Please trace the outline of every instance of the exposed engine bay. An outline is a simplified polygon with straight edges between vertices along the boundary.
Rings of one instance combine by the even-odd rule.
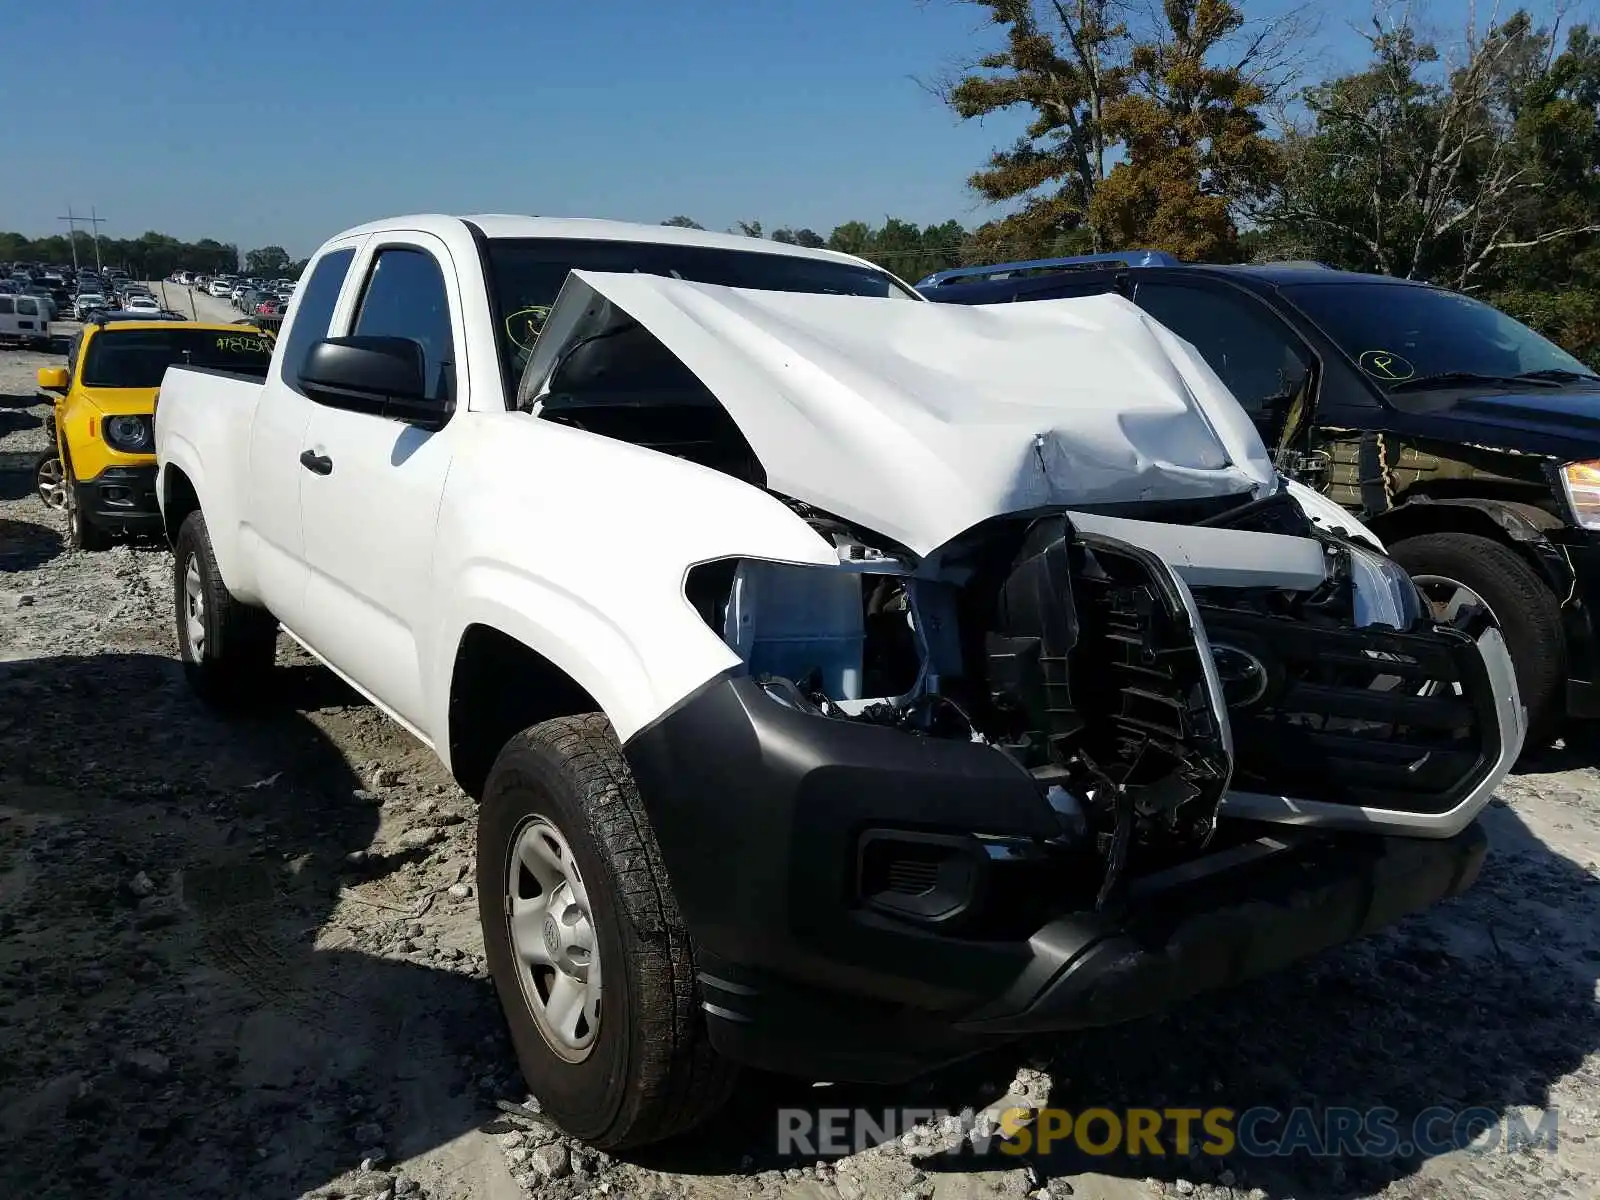
[[[1388,803],[1430,812],[1482,765],[1479,718],[1462,689],[1476,630],[1434,626],[1409,578],[1370,549],[1314,527],[1289,494],[1184,505],[1139,513],[1165,525],[1291,535],[1302,552],[1300,564],[1190,586],[1152,549],[1099,531],[1092,515],[1060,512],[990,519],[926,558],[889,546],[797,501],[792,506],[839,549],[838,570],[749,560],[712,562],[690,572],[688,596],[774,700],[821,718],[870,723],[920,737],[960,739],[990,746],[1031,774],[1060,822],[1056,851],[1091,866],[1077,877],[1096,880],[1084,907],[1115,908],[1135,875],[1190,859],[1213,847],[1229,787],[1338,799],[1381,792]]]

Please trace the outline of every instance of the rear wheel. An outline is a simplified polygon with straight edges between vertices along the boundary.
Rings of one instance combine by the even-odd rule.
[[[569,1133],[605,1150],[663,1140],[697,1125],[724,1104],[735,1073],[708,1045],[692,950],[634,781],[609,724],[600,713],[547,721],[515,736],[499,755],[487,779],[479,815],[477,872],[486,955],[525,1079],[547,1114]]]
[[[202,513],[195,511],[182,522],[174,550],[174,593],[177,639],[184,670],[192,686],[207,701],[223,707],[234,707],[259,697],[275,658],[277,621],[266,610],[241,603],[228,590],[219,573]]]
[[[1544,744],[1557,735],[1564,712],[1566,653],[1558,599],[1521,557],[1497,540],[1472,534],[1445,532],[1412,537],[1389,547],[1391,556],[1411,574],[1438,618],[1447,621],[1462,605],[1481,600],[1497,618],[1512,659],[1521,698],[1529,717],[1528,745]]]

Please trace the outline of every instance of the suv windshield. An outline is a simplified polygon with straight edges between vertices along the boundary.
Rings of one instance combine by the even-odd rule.
[[[1490,306],[1456,293],[1430,287],[1375,283],[1308,283],[1283,286],[1280,292],[1315,321],[1384,390],[1411,390],[1420,381],[1442,376],[1440,383],[1456,380],[1464,387],[1471,386],[1470,376],[1502,380],[1534,373],[1593,375],[1588,366],[1521,323]]]
[[[573,239],[492,239],[487,242],[501,353],[510,378],[519,377],[546,316],[570,270],[652,273],[703,283],[776,291],[918,299],[889,275],[869,266],[790,255],[702,246]]]
[[[257,332],[173,328],[169,329],[107,329],[96,334],[88,345],[81,376],[82,386],[109,388],[158,388],[167,367],[174,364],[228,370],[264,378],[271,357],[272,341]]]

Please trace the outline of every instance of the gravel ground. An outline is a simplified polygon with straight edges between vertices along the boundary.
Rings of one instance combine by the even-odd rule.
[[[1486,816],[1495,845],[1477,888],[1433,913],[1248,988],[1197,1002],[1169,1017],[1087,1037],[1030,1042],[905,1089],[815,1089],[806,1083],[750,1077],[720,1123],[684,1143],[616,1160],[588,1152],[542,1125],[516,1074],[484,970],[471,887],[474,808],[421,747],[287,643],[280,650],[284,700],[267,716],[224,724],[189,697],[174,655],[169,554],[158,544],[125,544],[98,555],[65,551],[60,520],[31,495],[31,464],[43,444],[33,372],[60,357],[0,350],[0,1194],[22,1197],[552,1196],[902,1198],[1021,1197],[1503,1197],[1600,1195],[1600,885],[1600,741],[1556,749],[1514,776]],[[1434,1104],[1520,1114],[1559,1109],[1560,1151],[1457,1150],[1428,1158],[932,1157],[963,1139],[952,1121],[835,1161],[776,1156],[779,1106],[977,1108],[1012,1099],[1064,1106],[1393,1107],[1406,1119]],[[233,315],[201,299],[200,315]]]

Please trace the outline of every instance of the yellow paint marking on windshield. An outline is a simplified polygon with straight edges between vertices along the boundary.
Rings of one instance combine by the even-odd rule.
[[[543,324],[550,310],[550,306],[530,306],[511,313],[505,319],[505,328],[507,335],[514,344],[525,350],[531,350],[537,340]]]
[[[1383,350],[1367,350],[1359,356],[1358,363],[1365,372],[1377,378],[1388,381],[1402,381],[1415,376],[1415,367],[1405,358],[1395,353]]]

